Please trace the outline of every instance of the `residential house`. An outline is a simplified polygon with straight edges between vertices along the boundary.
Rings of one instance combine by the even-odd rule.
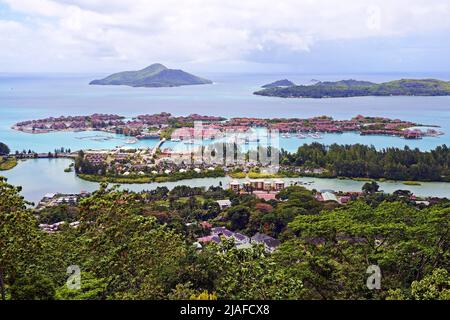
[[[263,244],[266,251],[271,253],[275,251],[278,247],[280,245],[280,241],[274,238],[267,235],[260,233],[258,233],[251,237],[251,242],[259,244]]]
[[[216,204],[217,202],[221,210],[231,207],[231,201],[229,199],[225,199],[223,200],[218,200],[217,199]]]

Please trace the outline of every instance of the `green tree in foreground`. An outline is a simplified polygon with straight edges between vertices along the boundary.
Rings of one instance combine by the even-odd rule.
[[[118,191],[102,189],[81,204],[81,215],[83,239],[85,244],[81,248],[80,256],[82,260],[76,263],[96,277],[107,279],[106,293],[109,298],[124,299],[163,299],[178,282],[180,274],[183,270],[184,261],[186,254],[186,247],[180,235],[163,225],[158,224],[155,218],[140,215],[139,201],[141,196],[137,194]]]
[[[55,289],[53,281],[44,275],[40,274],[31,274],[33,275],[23,277],[16,280],[10,288],[11,299],[16,300],[53,300],[55,297]]]
[[[301,280],[290,277],[287,270],[280,264],[273,260],[271,256],[265,254],[262,247],[254,249],[236,249],[232,240],[225,240],[223,247],[215,245],[208,246],[202,254],[207,261],[207,268],[214,271],[214,288],[219,299],[249,299],[253,300],[278,299],[299,299],[303,286]]]
[[[450,275],[448,271],[444,269],[435,269],[432,274],[425,277],[419,281],[414,281],[411,286],[411,294],[414,300],[450,300]]]
[[[391,290],[387,299],[392,300],[405,300],[409,299],[416,300],[450,300],[450,275],[448,271],[440,268],[441,269],[436,269],[430,274],[424,277],[422,280],[413,282],[408,290],[400,290],[402,289]]]
[[[105,279],[101,279],[97,278],[90,273],[82,272],[80,280],[81,289],[71,289],[65,284],[56,290],[56,299],[61,300],[100,300],[105,298],[105,291],[107,286],[107,282]]]
[[[187,230],[182,217],[192,219],[190,205],[196,213],[206,204],[197,199],[189,204],[172,195],[174,206],[162,206],[159,194],[133,193],[103,186],[91,196],[82,200],[78,206],[74,217],[81,222],[77,228],[62,226],[58,232],[50,234],[39,229],[35,218],[20,195],[20,189],[9,185],[5,179],[0,179],[0,272],[2,299],[189,299],[449,299],[450,233],[450,206],[447,200],[426,208],[415,206],[406,200],[372,201],[368,204],[366,198],[354,201],[345,206],[325,206],[315,200],[310,192],[301,187],[292,187],[281,193],[282,202],[262,202],[248,195],[233,198],[233,207],[222,212],[216,219],[225,217],[243,232],[267,230],[284,241],[273,254],[267,254],[261,246],[238,250],[231,239],[205,245],[199,250],[193,246],[194,236]],[[382,271],[381,290],[368,290],[366,269],[371,265],[378,265]],[[81,271],[81,290],[71,290],[65,285],[67,278],[66,270],[69,265],[78,265]],[[54,217],[72,218],[62,211]],[[201,191],[195,190],[195,196],[205,196]],[[177,190],[185,195],[193,190]]]
[[[438,206],[421,210],[400,202],[384,202],[374,208],[361,201],[357,201],[348,206],[329,211],[323,211],[318,215],[300,215],[289,225],[297,236],[284,244],[275,255],[280,263],[287,264],[297,278],[304,280],[307,291],[306,298],[330,299],[385,299],[391,290],[412,288],[416,295],[421,295],[423,286],[427,284],[426,275],[433,273],[436,269],[443,268],[448,271],[450,264],[450,227],[449,223],[450,207]],[[368,290],[366,286],[366,270],[371,265],[378,265],[382,273],[382,290]]]
[[[23,298],[27,296],[27,292],[31,293],[29,298],[36,299],[40,298],[45,299],[50,298],[42,288],[47,287],[52,287],[51,280],[44,276],[45,269],[43,256],[44,238],[45,235],[38,229],[36,221],[31,212],[26,206],[27,204],[20,195],[21,188],[9,185],[4,178],[0,177],[0,283],[0,287],[2,299],[6,299],[7,288],[10,287],[12,296],[16,295],[17,298]],[[27,288],[22,290],[20,288],[22,285]],[[37,286],[32,289],[33,283]],[[42,293],[42,297],[37,296]]]

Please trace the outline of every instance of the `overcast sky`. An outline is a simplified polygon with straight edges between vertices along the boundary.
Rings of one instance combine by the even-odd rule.
[[[172,68],[185,68],[189,71],[308,72],[312,73],[367,72],[450,72],[450,0],[213,0],[0,0],[0,72],[48,71],[55,72],[106,72],[141,68],[155,62],[161,62]]]

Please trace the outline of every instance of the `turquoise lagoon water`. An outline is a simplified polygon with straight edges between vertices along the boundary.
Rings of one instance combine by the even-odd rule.
[[[258,117],[306,117],[329,115],[337,119],[348,119],[359,114],[370,116],[382,116],[441,126],[446,135],[439,137],[430,137],[419,140],[406,140],[398,137],[380,136],[362,136],[352,133],[324,135],[323,139],[317,141],[327,144],[336,143],[356,143],[373,144],[376,148],[408,146],[428,150],[444,143],[450,145],[450,97],[367,97],[324,99],[286,99],[256,96],[252,94],[261,85],[279,78],[288,78],[298,83],[308,83],[310,79],[329,80],[348,78],[383,81],[407,77],[434,77],[450,81],[450,74],[413,74],[409,75],[387,74],[352,75],[309,75],[249,74],[245,75],[225,74],[209,74],[203,75],[215,81],[214,85],[188,86],[176,88],[134,88],[122,86],[88,86],[89,81],[103,75],[14,75],[0,74],[0,141],[6,142],[12,150],[31,149],[38,152],[47,152],[63,146],[74,150],[82,148],[109,148],[124,144],[126,138],[119,135],[113,135],[113,140],[104,141],[82,140],[76,139],[81,136],[92,136],[92,132],[86,133],[54,133],[34,135],[17,132],[10,129],[11,125],[19,121],[51,116],[70,115],[80,115],[96,113],[115,113],[129,117],[146,113],[170,112],[175,115],[184,115],[196,113],[229,117],[241,116]],[[285,150],[293,151],[300,145],[314,141],[314,139],[282,138],[280,144]],[[139,147],[153,146],[156,141],[148,140],[135,145]]]
[[[3,172],[2,175],[6,176],[10,184],[23,186],[22,195],[28,200],[36,203],[47,193],[79,193],[82,191],[92,192],[98,188],[98,183],[86,181],[78,178],[73,172],[69,173],[64,172],[71,162],[69,159],[33,159],[19,162],[18,166],[12,170]],[[450,198],[450,183],[443,183],[437,182],[423,183],[419,186],[409,186],[405,185],[400,182],[379,182],[380,189],[387,193],[391,193],[396,190],[409,190],[419,196],[433,196]],[[330,179],[314,178],[305,177],[303,178],[288,178],[284,179],[287,185],[295,184],[297,182],[313,182],[305,186],[306,188],[319,190],[328,189],[344,191],[360,191],[364,183],[361,181]],[[180,184],[188,185],[192,187],[200,187],[219,186],[221,182],[225,188],[231,180],[228,176],[223,178],[215,178],[193,179],[176,182],[139,184],[130,184],[122,185],[121,188],[139,192],[143,190],[152,190],[159,186],[165,186],[171,189]]]
[[[12,130],[10,126],[19,121],[61,115],[80,115],[96,113],[113,113],[131,117],[139,114],[169,112],[175,115],[187,115],[191,113],[229,117],[245,116],[252,117],[308,117],[326,115],[339,119],[349,119],[359,114],[403,119],[428,125],[439,125],[446,134],[440,137],[429,137],[419,140],[409,140],[387,136],[361,136],[353,133],[327,134],[321,139],[280,138],[280,147],[293,152],[302,144],[311,142],[349,144],[358,143],[371,144],[378,148],[407,146],[427,151],[443,144],[450,145],[450,97],[368,97],[325,99],[287,99],[256,96],[251,94],[262,85],[286,77],[297,83],[309,83],[311,79],[327,80],[350,79],[368,80],[378,82],[402,78],[438,78],[450,81],[450,74],[361,74],[357,75],[291,74],[202,74],[216,83],[211,85],[170,88],[134,88],[122,86],[88,86],[89,81],[105,75],[99,74],[57,75],[48,74],[20,75],[0,74],[0,141],[9,145],[12,150],[33,150],[39,152],[47,152],[62,147],[74,150],[111,148],[121,145],[132,147],[151,147],[157,144],[155,140],[140,141],[136,144],[125,145],[125,136],[105,133],[83,132],[37,134],[33,135]],[[24,186],[24,195],[35,201],[47,192],[76,192],[95,189],[97,184],[79,180],[72,174],[63,174],[66,163],[41,160],[22,163],[11,171],[1,173],[9,178],[10,182]],[[419,194],[449,196],[447,184],[424,184],[419,187],[407,187]],[[360,190],[360,185],[354,182],[325,180],[323,188]],[[211,181],[207,179],[197,183],[206,184],[217,184],[221,179]],[[109,138],[101,141],[95,138],[96,134]],[[390,184],[383,187],[387,192],[394,185]],[[140,189],[150,186],[127,186]],[[174,143],[168,142],[165,146],[174,147]],[[404,185],[395,186],[406,190]]]

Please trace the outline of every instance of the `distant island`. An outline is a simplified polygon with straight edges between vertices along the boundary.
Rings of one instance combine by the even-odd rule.
[[[181,70],[169,69],[161,64],[157,63],[149,66],[148,67],[138,71],[126,71],[113,74],[101,80],[94,80],[90,82],[90,85],[125,85],[135,87],[174,87],[188,85],[212,84],[212,81],[198,77]]]
[[[343,80],[335,82],[320,82],[310,85],[305,85],[281,86],[266,87],[253,93],[256,95],[289,98],[330,98],[347,97],[370,96],[446,96],[450,95],[450,82],[433,79],[402,79],[378,84],[373,82],[352,80]]]
[[[279,80],[262,86],[262,88],[266,88],[283,87],[288,87],[295,86],[295,82],[294,84],[292,81],[285,79],[281,80]]]

